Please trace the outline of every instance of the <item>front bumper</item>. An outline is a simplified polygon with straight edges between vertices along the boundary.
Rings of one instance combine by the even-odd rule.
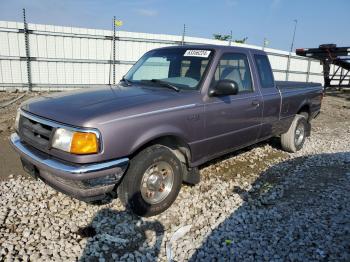
[[[128,158],[123,158],[105,162],[80,165],[66,162],[53,158],[46,154],[26,144],[21,142],[20,137],[15,133],[10,136],[11,143],[15,150],[19,153],[25,170],[32,175],[39,178],[55,189],[66,194],[81,200],[88,201],[103,199],[107,193],[111,192],[122,177],[128,166],[129,160]]]

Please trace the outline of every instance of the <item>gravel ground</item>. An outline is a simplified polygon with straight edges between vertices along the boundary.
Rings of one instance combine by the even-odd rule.
[[[125,210],[118,199],[101,205],[87,204],[58,193],[43,183],[15,173],[0,183],[0,260],[64,261],[145,261],[166,261],[166,247],[175,231],[183,226],[192,225],[190,231],[172,245],[176,261],[219,260],[228,260],[239,261],[245,260],[294,261],[317,260],[326,261],[350,261],[350,150],[350,134],[349,97],[340,97],[337,93],[325,98],[321,115],[313,124],[312,136],[308,139],[304,148],[296,154],[287,154],[280,150],[276,139],[246,149],[211,162],[200,169],[202,180],[199,185],[193,187],[183,186],[178,198],[172,206],[163,214],[150,218],[139,218]],[[2,139],[8,135],[8,131],[2,131]]]

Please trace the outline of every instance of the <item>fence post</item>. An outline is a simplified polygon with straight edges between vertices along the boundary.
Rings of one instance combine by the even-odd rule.
[[[232,30],[230,30],[230,37],[229,44],[227,45],[231,46],[232,40],[232,36],[233,38],[232,34]]]
[[[306,82],[309,82],[310,73],[311,65],[311,60],[312,59],[308,58],[307,73]]]
[[[289,53],[288,58],[287,64],[286,75],[286,81],[288,81],[289,77],[290,66],[291,54],[292,53]]]
[[[28,26],[26,20],[26,12],[24,7],[23,9],[23,13],[24,31],[25,43],[26,59],[27,69],[28,87],[29,91],[32,91],[32,86],[31,69],[31,63],[30,50],[29,39],[29,35]]]

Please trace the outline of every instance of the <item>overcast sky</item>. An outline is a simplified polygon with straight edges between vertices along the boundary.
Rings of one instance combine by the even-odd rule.
[[[248,44],[262,45],[265,36],[269,41],[269,47],[278,49],[289,50],[291,43],[294,24],[293,20],[297,19],[298,23],[295,41],[295,47],[315,47],[323,43],[335,43],[339,45],[350,45],[349,27],[350,23],[349,13],[350,7],[350,1],[346,0],[260,0],[209,0],[205,1],[197,0],[175,0],[171,1],[161,0],[108,0],[104,1],[92,0],[0,0],[0,20],[22,21],[22,7],[27,9],[28,22],[46,24],[104,29],[111,29],[113,15],[122,20],[124,24],[121,29],[127,31],[155,33],[174,34],[178,35],[182,34],[183,23],[187,25],[187,35],[212,38],[212,33],[229,34],[232,29],[234,39],[241,39],[248,36]]]

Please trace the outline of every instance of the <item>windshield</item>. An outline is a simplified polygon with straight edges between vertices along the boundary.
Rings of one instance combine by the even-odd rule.
[[[130,70],[124,77],[128,82],[144,83],[156,85],[161,85],[167,83],[172,85],[181,90],[196,90],[199,88],[199,84],[202,78],[214,51],[207,50],[176,48],[170,48],[166,49],[153,50],[145,54]]]

